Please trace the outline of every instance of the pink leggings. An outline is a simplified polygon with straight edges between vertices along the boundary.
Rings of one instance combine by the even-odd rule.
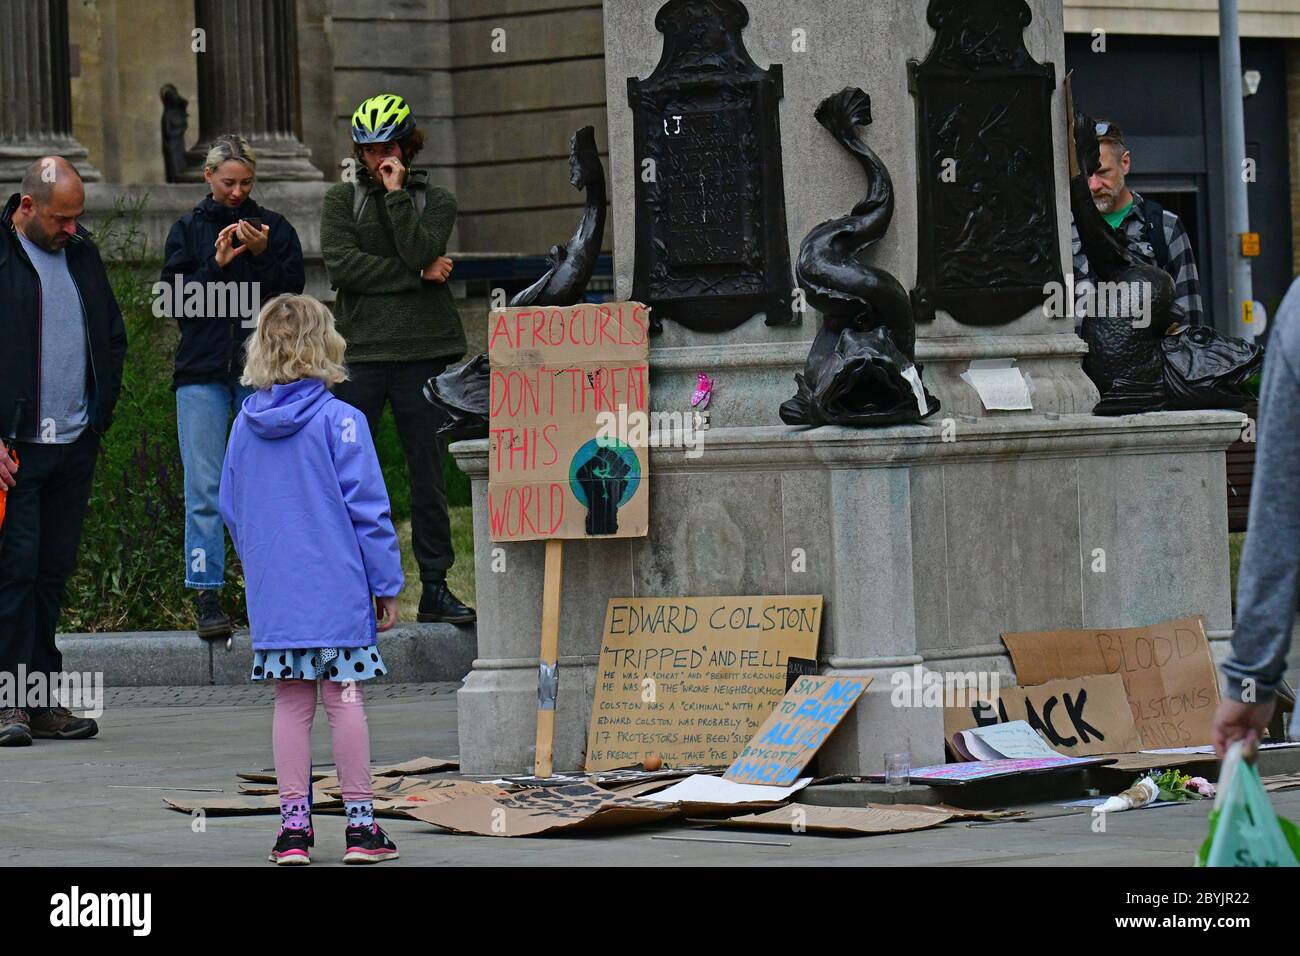
[[[311,761],[311,730],[316,708],[316,680],[277,680],[273,727],[273,754],[281,799],[307,799]],[[360,682],[341,683],[323,679],[319,684],[331,732],[333,751],[344,801],[368,801],[372,799],[369,736]]]

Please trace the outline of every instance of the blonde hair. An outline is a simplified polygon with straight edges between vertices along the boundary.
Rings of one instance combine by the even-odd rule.
[[[236,134],[226,134],[214,139],[205,158],[204,169],[214,173],[225,162],[232,159],[242,163],[255,173],[257,160],[255,152],[244,138]]]
[[[240,380],[243,385],[260,389],[310,378],[319,379],[329,386],[348,380],[348,376],[343,364],[346,342],[336,329],[332,314],[320,301],[308,295],[283,294],[271,299],[260,311],[255,332],[247,339],[245,370]]]

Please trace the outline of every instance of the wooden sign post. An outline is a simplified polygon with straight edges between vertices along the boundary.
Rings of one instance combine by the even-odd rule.
[[[649,389],[648,354],[649,308],[638,303],[618,302],[557,307],[528,307],[494,310],[489,317],[490,402],[488,511],[489,537],[494,542],[546,540],[539,675],[539,703],[534,774],[551,777],[558,667],[563,538],[642,537],[648,533],[648,459]]]

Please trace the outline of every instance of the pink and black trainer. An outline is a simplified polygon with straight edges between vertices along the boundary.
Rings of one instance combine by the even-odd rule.
[[[368,825],[348,826],[345,831],[346,851],[342,861],[346,864],[357,864],[374,863],[398,858],[399,854],[396,846],[387,835],[377,824],[372,823]]]
[[[275,845],[268,858],[272,862],[278,865],[305,865],[310,864],[309,848],[313,840],[314,835],[310,829],[294,828],[285,827],[281,829]]]

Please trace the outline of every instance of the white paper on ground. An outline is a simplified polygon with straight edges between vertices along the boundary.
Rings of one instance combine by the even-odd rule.
[[[811,783],[812,777],[800,779],[790,786],[773,786],[737,783],[718,776],[697,774],[656,793],[644,795],[638,799],[665,803],[686,802],[697,802],[731,804],[754,802],[781,801]]]
[[[1026,721],[1018,720],[976,728],[964,732],[977,738],[993,750],[997,757],[981,757],[978,759],[1030,759],[1044,757],[1058,757],[1063,755],[1053,750]]]
[[[1015,366],[1015,359],[986,359],[972,361],[967,371],[961,373],[961,379],[976,389],[986,410],[1029,410],[1033,408],[1028,383],[1021,370]]]
[[[915,365],[912,365],[903,370],[902,375],[910,384],[914,395],[916,399],[919,412],[923,417],[927,411],[927,404],[923,386]]]

